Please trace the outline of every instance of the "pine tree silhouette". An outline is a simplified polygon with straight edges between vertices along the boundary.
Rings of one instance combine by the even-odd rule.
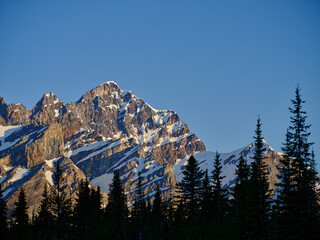
[[[65,191],[67,187],[60,164],[60,161],[58,161],[56,167],[53,177],[54,184],[52,187],[51,185],[49,203],[51,212],[53,217],[55,230],[55,234],[56,234],[58,239],[68,239],[68,233],[70,228],[72,211],[72,204],[70,196],[69,197]]]
[[[12,216],[14,220],[13,231],[14,234],[16,239],[26,239],[28,236],[28,226],[29,222],[27,202],[25,193],[24,188],[21,187],[17,202],[15,202],[15,208],[13,213]]]
[[[127,232],[128,218],[128,214],[127,201],[124,188],[122,187],[121,182],[119,171],[115,171],[112,182],[109,186],[108,204],[106,208],[106,213],[108,221],[108,235],[111,239],[115,239],[119,240],[126,239],[128,234]]]
[[[250,225],[249,238],[258,239],[266,239],[268,232],[268,222],[270,210],[270,202],[268,201],[270,197],[270,192],[269,187],[267,166],[264,160],[264,153],[266,149],[264,146],[261,128],[261,121],[258,116],[257,122],[254,139],[255,139],[255,145],[254,152],[253,161],[251,165],[251,169],[249,182],[249,186],[250,190],[249,193],[249,207],[250,211],[249,217]]]
[[[212,172],[212,180],[213,184],[212,188],[213,194],[213,206],[212,204],[213,212],[213,222],[215,231],[215,235],[219,238],[223,238],[225,235],[226,221],[226,217],[228,210],[229,206],[228,195],[228,189],[222,187],[222,181],[225,177],[226,176],[222,176],[222,169],[220,153],[216,152],[214,163],[214,168]]]
[[[185,212],[189,228],[187,229],[191,238],[195,238],[198,236],[198,232],[200,227],[199,223],[200,221],[200,204],[199,206],[201,192],[201,188],[203,173],[198,164],[197,160],[192,156],[188,160],[185,170],[181,173],[183,174],[182,181],[177,184],[181,190],[183,203],[185,204]]]
[[[6,203],[3,197],[3,192],[0,183],[0,229],[1,237],[5,240],[6,240],[8,236],[8,232],[7,215],[7,208]]]
[[[134,237],[134,239],[140,239],[138,240],[146,239],[146,234],[147,236],[146,229],[146,203],[144,197],[144,192],[142,188],[142,181],[141,172],[139,172],[138,175],[138,182],[136,188],[136,194],[133,205],[132,214],[132,229]]]
[[[165,225],[164,210],[164,203],[162,197],[161,191],[159,185],[157,185],[155,196],[152,207],[150,218],[150,239],[164,239],[164,229]]]
[[[38,234],[40,239],[50,239],[52,233],[51,232],[51,226],[53,222],[53,217],[50,211],[49,194],[48,196],[47,185],[46,183],[44,186],[44,191],[42,195],[42,199],[40,205],[38,209],[38,215],[36,218],[35,225],[38,230]]]
[[[201,235],[202,239],[208,239],[209,235],[209,231],[211,220],[213,213],[213,195],[212,188],[208,174],[208,170],[206,169],[204,178],[202,182],[201,194],[200,201],[200,217]]]
[[[249,193],[248,188],[249,174],[250,168],[243,156],[241,155],[235,171],[236,176],[235,180],[235,184],[231,191],[232,193],[231,208],[232,220],[232,226],[234,227],[232,233],[233,239],[248,239],[248,216],[249,200],[248,195]]]
[[[298,85],[295,92],[295,99],[291,101],[294,106],[289,108],[291,115],[291,126],[289,126],[286,136],[286,141],[282,149],[285,154],[281,161],[282,165],[279,169],[280,173],[280,181],[278,185],[278,193],[279,223],[280,227],[279,237],[287,235],[287,239],[314,239],[319,233],[319,194],[316,188],[316,183],[317,173],[313,165],[313,158],[311,150],[312,143],[307,140],[310,135],[309,129],[311,125],[306,124],[307,114],[302,108],[302,104],[306,102],[301,99],[300,89]]]

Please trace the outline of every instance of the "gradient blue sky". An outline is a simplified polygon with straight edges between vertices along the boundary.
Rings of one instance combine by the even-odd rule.
[[[5,97],[7,103],[23,102],[29,109],[38,101],[44,92],[53,92],[66,103],[78,100],[83,93],[106,81],[116,81],[122,89],[130,90],[157,109],[173,109],[204,142],[208,150],[224,152],[231,151],[246,145],[252,141],[257,117],[259,113],[263,123],[263,135],[272,147],[279,151],[289,122],[289,111],[290,101],[294,96],[295,87],[299,83],[302,89],[302,97],[306,101],[305,108],[309,115],[308,122],[312,124],[310,140],[315,141],[314,149],[320,160],[320,1],[314,1],[181,1],[16,1],[2,0],[0,4],[0,96]]]

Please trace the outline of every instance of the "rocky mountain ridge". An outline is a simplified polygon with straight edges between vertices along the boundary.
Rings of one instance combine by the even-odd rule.
[[[24,186],[28,193],[32,193],[29,200],[29,205],[35,207],[40,202],[44,184],[52,184],[52,180],[53,162],[60,159],[67,174],[68,191],[73,194],[79,180],[86,177],[96,186],[100,186],[103,191],[107,192],[114,171],[119,170],[122,181],[125,187],[129,201],[133,199],[138,173],[142,172],[144,193],[152,196],[158,184],[166,195],[170,187],[175,185],[180,176],[187,159],[193,154],[200,161],[203,168],[213,168],[213,153],[207,152],[204,144],[195,134],[190,132],[188,127],[179,117],[176,112],[169,110],[157,110],[130,92],[123,90],[114,82],[106,82],[86,93],[76,102],[65,104],[53,93],[46,93],[31,110],[27,110],[22,104],[6,104],[3,98],[0,99],[0,183],[4,189],[4,194],[10,208],[16,198],[19,187]],[[231,154],[222,154],[224,161],[224,168],[229,180],[226,184],[232,184],[233,169],[241,151],[249,161],[254,145],[250,145]],[[276,182],[274,177],[277,172],[275,167],[279,162],[280,155],[272,149],[267,145],[266,159],[273,174],[271,181]]]

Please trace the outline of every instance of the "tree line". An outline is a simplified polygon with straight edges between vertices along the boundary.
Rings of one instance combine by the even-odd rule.
[[[63,173],[58,161],[53,178],[54,185],[44,189],[41,203],[36,213],[30,220],[27,213],[27,205],[25,191],[21,188],[11,219],[7,219],[7,208],[0,188],[0,239],[73,239],[88,240],[92,239],[139,240],[155,240],[196,239],[203,240],[218,239],[253,240],[260,239],[281,240],[285,239],[294,240],[308,240],[319,239],[320,233],[320,223],[319,194],[317,186],[317,172],[315,166],[315,156],[311,148],[313,143],[309,142],[310,126],[306,122],[307,114],[301,107],[304,102],[301,98],[300,90],[297,86],[290,110],[291,125],[287,129],[285,141],[282,148],[283,154],[278,167],[279,173],[277,187],[273,193],[270,189],[268,179],[268,168],[264,156],[265,149],[263,141],[261,120],[258,116],[254,138],[254,154],[250,165],[242,155],[236,165],[235,178],[235,183],[230,187],[223,186],[222,162],[219,152],[215,155],[213,171],[209,173],[200,169],[199,164],[193,156],[190,157],[182,174],[182,179],[165,199],[158,185],[152,201],[143,192],[141,172],[138,175],[138,181],[135,191],[135,197],[129,207],[124,188],[121,183],[119,172],[115,172],[109,188],[108,202],[106,207],[102,207],[102,197],[100,189],[91,188],[88,180],[81,180],[77,190],[77,196],[73,207],[71,197],[64,192],[65,187]]]

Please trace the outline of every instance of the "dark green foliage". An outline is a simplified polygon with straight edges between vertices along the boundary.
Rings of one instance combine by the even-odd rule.
[[[163,240],[219,240],[223,239],[242,240],[258,240],[262,239],[279,240],[309,240],[318,239],[320,235],[319,194],[317,187],[318,178],[315,166],[315,156],[311,149],[312,143],[308,142],[310,126],[305,124],[306,114],[301,108],[302,102],[299,88],[297,88],[293,108],[290,108],[292,125],[288,129],[285,142],[282,149],[284,153],[280,161],[277,189],[272,199],[269,188],[267,166],[264,160],[265,149],[261,130],[261,121],[258,117],[255,135],[253,163],[249,166],[242,155],[236,167],[236,176],[234,185],[230,191],[223,187],[222,165],[220,155],[216,153],[211,180],[207,171],[203,174],[195,157],[190,157],[183,172],[182,180],[178,185],[176,194],[171,191],[166,200],[162,195],[160,185],[156,187],[155,195],[145,200],[142,175],[138,173],[137,185],[135,191],[135,198],[131,207],[130,212],[127,205],[126,194],[122,186],[119,172],[115,172],[110,188],[107,207],[102,209],[102,196],[99,188],[91,188],[88,180],[80,181],[73,211],[71,205],[71,199],[66,193],[66,184],[59,161],[54,174],[54,184],[48,193],[46,185],[43,194],[43,198],[37,212],[37,217],[34,210],[32,220],[28,224],[27,206],[26,197],[22,188],[11,219],[11,229],[7,229],[6,205],[0,188],[0,239],[34,239],[61,240],[65,239],[86,240],[95,239],[100,240]]]
[[[255,144],[254,152],[253,161],[251,165],[251,169],[249,183],[249,215],[249,238],[256,239],[266,239],[269,232],[268,230],[270,207],[270,201],[269,203],[270,193],[268,179],[268,175],[267,166],[264,160],[264,153],[266,149],[263,144],[263,140],[261,128],[261,121],[258,117],[254,138],[255,140],[254,144]]]
[[[7,217],[7,209],[5,200],[3,198],[1,184],[0,187],[0,229],[1,237],[5,240],[7,239],[8,235]]]
[[[102,230],[101,222],[102,214],[101,203],[102,197],[99,189],[95,190],[89,186],[89,182],[86,178],[86,180],[81,180],[79,184],[76,202],[74,209],[74,220],[75,234],[78,236],[77,239],[99,239],[103,233],[99,230]]]
[[[228,196],[228,189],[222,187],[222,181],[225,176],[222,176],[222,168],[220,155],[217,151],[216,154],[214,162],[214,168],[212,172],[212,189],[213,193],[212,204],[212,211],[213,227],[215,230],[215,235],[216,235],[218,239],[223,239],[225,236],[226,218],[228,210],[229,205]]]
[[[190,230],[189,228],[193,227],[187,221],[185,217],[185,206],[182,199],[180,199],[180,201],[174,213],[174,217],[173,234],[173,238],[171,238],[175,240],[186,239],[192,239],[192,237],[195,237],[189,234]]]
[[[272,218],[273,222],[274,229],[273,230],[275,239],[281,239],[285,238],[290,239],[296,239],[293,237],[295,230],[295,224],[293,221],[294,208],[292,202],[294,189],[294,185],[292,171],[292,163],[291,159],[287,155],[290,151],[290,132],[287,131],[286,136],[286,141],[283,145],[282,149],[284,153],[283,157],[279,160],[281,164],[278,167],[279,173],[276,193],[276,199],[273,208]]]
[[[204,173],[201,170],[196,159],[192,155],[188,161],[185,170],[181,173],[183,174],[182,181],[178,185],[181,190],[183,202],[185,205],[185,215],[189,226],[188,231],[188,235],[192,238],[197,237],[200,226],[200,213],[199,204],[201,192],[202,178]]]
[[[39,229],[38,234],[38,238],[41,239],[50,239],[50,237],[52,233],[51,229],[51,225],[53,222],[53,217],[50,211],[49,198],[47,189],[47,185],[45,183],[44,187],[44,191],[42,195],[42,199],[38,210],[38,215],[36,218],[35,222],[35,226]]]
[[[128,213],[127,202],[124,189],[121,184],[121,180],[120,178],[119,171],[115,171],[112,182],[109,187],[109,191],[108,204],[106,208],[107,221],[108,225],[108,230],[107,228],[108,236],[112,239],[126,239],[128,234],[127,232],[128,218]]]
[[[213,206],[212,208],[213,202],[213,197],[212,188],[208,174],[208,170],[206,170],[204,178],[202,182],[201,194],[200,201],[200,219],[201,235],[202,239],[208,239],[208,235],[210,226],[210,222],[212,217],[213,211]]]
[[[69,233],[71,222],[72,209],[72,205],[71,198],[67,195],[65,191],[64,191],[67,186],[65,183],[65,180],[63,176],[63,172],[60,165],[60,163],[58,160],[56,167],[53,178],[54,184],[50,190],[50,195],[49,199],[50,211],[52,213],[55,231],[58,239],[67,239]]]
[[[195,210],[196,207],[201,193],[201,185],[202,181],[203,173],[198,165],[198,163],[196,159],[192,156],[191,156],[188,161],[185,170],[182,172],[183,176],[182,181],[177,185],[180,187],[184,202],[186,203],[187,216],[191,216]]]
[[[136,196],[133,204],[133,208],[131,214],[132,214],[131,223],[131,227],[133,239],[138,239],[142,240],[147,238],[146,219],[147,208],[146,203],[144,197],[144,192],[142,188],[142,181],[141,172],[139,172],[138,175],[138,181],[136,189]]]
[[[150,235],[150,239],[164,239],[164,225],[165,227],[164,203],[162,197],[161,191],[159,185],[157,185],[156,193],[155,196],[152,207],[150,218],[150,230],[149,228]]]
[[[249,205],[249,197],[248,199],[249,191],[248,186],[249,176],[250,170],[246,160],[241,156],[237,166],[235,173],[236,174],[235,183],[234,187],[232,188],[231,213],[231,220],[233,228],[232,234],[232,238],[236,240],[237,239],[248,239],[248,230],[249,232],[248,226],[249,222],[248,219],[249,211],[248,213]]]
[[[174,206],[175,205],[174,200],[172,189],[171,187],[170,187],[168,200],[166,200],[164,204],[165,218],[165,239],[173,239],[174,233],[174,215],[175,211]]]
[[[307,140],[310,135],[309,128],[311,126],[306,124],[307,113],[301,109],[304,102],[301,98],[300,90],[297,86],[295,93],[295,99],[291,100],[293,107],[289,108],[291,115],[291,126],[289,126],[286,136],[286,141],[282,149],[285,154],[281,161],[278,189],[277,204],[277,221],[278,228],[277,235],[279,239],[284,236],[288,239],[315,239],[319,234],[319,194],[316,189],[316,183],[317,173],[314,167],[314,155],[310,150],[312,143]]]
[[[28,220],[29,222],[28,215],[28,209],[27,205],[26,196],[23,188],[21,188],[19,193],[18,200],[15,204],[15,208],[13,213],[12,216],[14,220],[13,224],[14,224],[12,227],[14,235],[16,239],[25,239],[27,235],[28,229]]]

